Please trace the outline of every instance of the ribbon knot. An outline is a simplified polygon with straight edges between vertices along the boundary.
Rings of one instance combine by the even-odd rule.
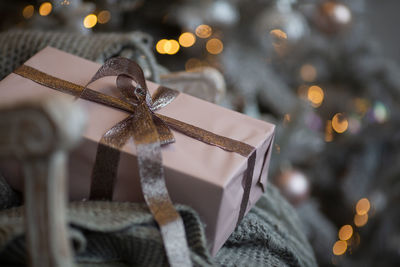
[[[126,102],[130,104],[133,111],[131,116],[127,119],[133,119],[133,123],[136,124],[135,121],[144,117],[144,113],[148,113],[150,116],[157,130],[159,140],[162,146],[163,145],[175,142],[175,140],[171,130],[165,122],[159,117],[154,114],[155,111],[164,107],[171,103],[177,96],[179,92],[175,90],[160,86],[155,93],[151,96],[146,83],[143,71],[137,63],[128,59],[120,57],[116,57],[106,61],[87,84],[81,94],[84,95],[86,91],[87,86],[97,80],[107,76],[116,76],[116,82],[117,88]],[[115,132],[116,130],[114,126],[111,130],[104,135],[110,139],[110,132]],[[113,146],[112,142],[107,142]]]

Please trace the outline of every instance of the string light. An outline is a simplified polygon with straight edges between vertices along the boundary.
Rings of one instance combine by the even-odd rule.
[[[111,18],[111,13],[107,10],[103,10],[99,12],[97,17],[98,23],[102,24],[106,24]]]
[[[171,55],[175,54],[179,51],[180,47],[179,43],[175,40],[168,40],[164,45],[164,50],[167,54]]]
[[[359,200],[356,205],[356,213],[359,215],[363,215],[367,214],[370,209],[370,203],[368,199],[367,198],[363,198]]]
[[[332,128],[338,133],[342,133],[346,131],[348,127],[348,121],[344,114],[341,113],[336,113],[332,119]]]
[[[175,54],[179,51],[180,47],[179,43],[175,40],[172,40],[162,39],[157,42],[156,47],[157,52],[161,54],[167,54],[171,55]]]
[[[93,28],[97,23],[97,16],[94,14],[91,14],[87,15],[84,19],[83,24],[85,28]]]
[[[156,49],[158,53],[163,54],[165,54],[166,53],[164,49],[164,45],[169,41],[166,39],[162,39],[158,41],[156,45]]]
[[[24,8],[22,12],[24,18],[27,19],[31,18],[33,16],[34,12],[34,6],[32,5],[28,5],[25,7]]]
[[[374,106],[373,110],[374,116],[377,122],[382,123],[383,123],[387,120],[388,114],[387,110],[384,104],[380,102],[377,102]]]
[[[206,44],[206,48],[209,53],[214,55],[219,54],[223,51],[223,45],[222,41],[216,38],[211,38],[213,39],[208,40]]]
[[[49,2],[45,2],[41,4],[39,8],[39,14],[42,16],[47,16],[51,13],[52,9],[52,4]]]
[[[71,2],[67,0],[63,0],[61,3],[61,5],[69,5],[70,3]]]
[[[291,120],[291,115],[289,114],[285,114],[284,117],[284,123],[289,123]]]
[[[182,33],[179,38],[179,44],[183,47],[190,47],[195,43],[196,39],[195,35],[189,32],[184,32],[186,33]]]
[[[326,124],[325,133],[325,140],[326,142],[330,142],[333,141],[333,135],[332,126],[332,122],[331,120],[327,120]]]
[[[300,69],[300,75],[303,80],[307,82],[311,82],[315,81],[315,80],[317,76],[317,71],[315,67],[313,65],[309,64],[304,64]]]
[[[314,108],[319,107],[322,103],[324,99],[324,93],[322,89],[318,86],[314,86],[316,85],[309,87],[307,94],[307,97],[308,99],[311,103]]]
[[[337,240],[339,241],[336,241],[334,245],[332,250],[334,255],[341,255],[345,253],[347,249],[347,242],[342,240]]]
[[[358,215],[360,214],[355,214],[354,219],[354,223],[357,227],[361,227],[365,225],[368,221],[368,214]]]
[[[207,38],[211,36],[212,32],[212,28],[210,26],[203,24],[197,27],[195,31],[196,35],[200,38]]]
[[[354,104],[357,112],[362,116],[367,112],[370,106],[370,104],[368,100],[361,98],[357,98],[354,100]]]
[[[287,39],[287,35],[283,30],[279,29],[274,29],[270,31],[270,35],[276,39],[274,40],[285,40]]]
[[[194,58],[190,58],[190,60],[189,58],[185,64],[185,70],[188,71],[202,66],[202,64],[201,60]]]
[[[353,134],[357,134],[361,129],[361,122],[357,116],[351,116],[349,119],[349,131]]]
[[[348,240],[352,237],[353,233],[353,229],[351,225],[345,225],[341,227],[338,233],[338,236],[340,240],[344,241]]]

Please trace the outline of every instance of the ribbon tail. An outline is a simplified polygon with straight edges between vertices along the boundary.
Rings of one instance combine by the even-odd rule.
[[[192,266],[189,249],[186,237],[183,221],[179,214],[174,207],[168,193],[164,177],[162,162],[161,145],[156,127],[152,119],[152,113],[144,103],[137,107],[137,112],[133,115],[135,127],[132,127],[133,136],[137,151],[140,179],[143,194],[146,202],[149,208],[160,228],[167,257],[170,265],[174,267],[183,266]]]
[[[242,142],[218,135],[208,131],[192,125],[164,116],[158,113],[157,116],[167,124],[173,129],[207,144],[217,146],[227,151],[235,152],[245,157],[248,157],[247,169],[244,175],[243,185],[244,191],[240,207],[238,220],[237,221],[238,225],[243,218],[247,209],[249,200],[252,182],[256,158],[256,150],[254,147]]]
[[[103,135],[99,143],[97,150],[95,162],[92,172],[90,192],[89,200],[112,200],[114,185],[117,174],[120,155],[120,148],[122,148],[131,136],[130,134],[130,130],[133,118],[130,116],[118,123]]]

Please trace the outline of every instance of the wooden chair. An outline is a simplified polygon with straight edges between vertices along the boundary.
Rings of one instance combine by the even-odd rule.
[[[67,204],[66,185],[66,167],[67,153],[77,142],[80,138],[85,120],[83,114],[77,106],[63,98],[47,98],[36,101],[16,104],[0,108],[0,158],[9,158],[14,157],[22,163],[24,175],[25,204],[24,209],[27,249],[29,256],[29,265],[33,267],[65,267],[74,266],[73,261],[71,245],[68,238],[66,219]]]

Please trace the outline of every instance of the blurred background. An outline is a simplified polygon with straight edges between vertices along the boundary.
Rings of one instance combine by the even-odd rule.
[[[85,34],[138,31],[142,33],[142,43],[156,56],[162,83],[172,87],[180,87],[185,91],[224,106],[277,125],[277,130],[269,179],[295,207],[303,223],[304,230],[313,247],[320,266],[400,266],[400,210],[397,206],[400,202],[400,84],[398,35],[400,2],[395,0],[217,0],[213,1],[177,0],[172,1],[152,0],[116,0],[84,1],[78,0],[32,1],[0,1],[0,30],[50,30]]]

